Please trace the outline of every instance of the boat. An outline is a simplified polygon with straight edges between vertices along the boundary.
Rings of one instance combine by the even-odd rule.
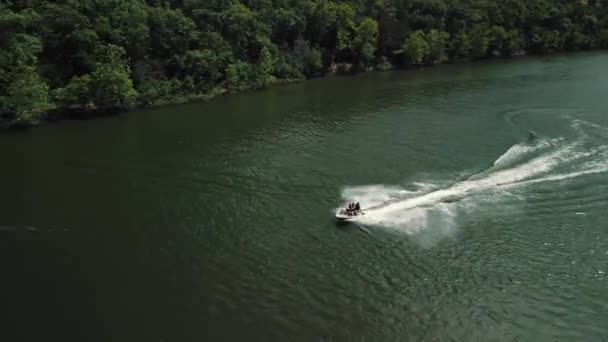
[[[349,222],[365,214],[362,210],[352,211],[348,211],[345,209],[341,209],[335,216],[337,221],[342,223],[347,222]]]

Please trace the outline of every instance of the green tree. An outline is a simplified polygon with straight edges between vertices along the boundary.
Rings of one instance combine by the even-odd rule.
[[[431,64],[441,63],[447,59],[446,52],[446,48],[449,37],[449,34],[446,32],[433,29],[426,34],[425,38],[429,47],[429,51],[427,55],[426,63]]]
[[[490,52],[495,54],[500,53],[504,50],[505,41],[507,38],[507,33],[503,26],[494,25],[496,26],[491,27],[488,32],[490,40],[489,41],[489,48]]]
[[[104,41],[108,43],[123,47],[128,52],[131,58],[138,59],[143,58],[149,46],[150,36],[150,30],[148,24],[148,13],[145,0],[132,0],[128,1],[118,0],[105,0],[92,2],[93,6],[86,11],[92,19],[92,23],[98,36]]]
[[[224,38],[231,43],[235,55],[239,58],[252,60],[255,58],[251,44],[255,44],[259,36],[266,37],[271,33],[269,27],[260,21],[258,15],[243,4],[237,3],[232,6],[222,13],[222,17]]]
[[[477,59],[482,58],[486,56],[488,52],[490,42],[489,31],[485,25],[478,25],[471,30],[469,34],[468,34],[471,40],[471,46],[472,46],[470,55],[473,59]]]
[[[53,106],[49,99],[49,87],[40,77],[36,69],[29,66],[25,66],[14,72],[14,78],[7,88],[6,96],[0,97],[0,104],[2,105],[1,112],[7,113],[11,113],[13,117],[12,124],[34,124],[39,122],[43,114],[53,108]]]
[[[39,74],[38,69],[38,60],[37,55],[43,50],[39,39],[27,33],[37,18],[36,13],[26,12],[16,12],[6,8],[6,5],[0,4],[0,119],[9,125],[16,124],[33,124],[38,122],[44,113],[53,108],[53,105],[49,99],[49,87]]]
[[[366,18],[362,20],[357,29],[354,44],[357,62],[363,67],[366,67],[372,64],[377,46],[378,38],[378,24],[373,18]]]
[[[310,47],[310,42],[300,39],[294,43],[294,47],[291,53],[293,63],[298,70],[303,74],[307,76],[314,76],[318,74],[321,70],[323,66],[321,53],[318,48]]]
[[[94,102],[97,108],[104,109],[124,109],[132,107],[135,102],[137,94],[130,76],[130,69],[125,57],[125,49],[114,45],[109,45],[99,50],[100,60],[95,70],[91,75],[91,89],[94,96]]]
[[[430,47],[426,40],[425,33],[419,30],[409,35],[406,40],[403,46],[403,50],[407,61],[412,64],[424,64],[430,54]]]
[[[272,74],[274,71],[274,61],[272,55],[267,47],[263,47],[260,52],[259,58],[258,62],[259,74],[257,78],[259,83],[255,87],[263,87],[273,83],[276,79]]]
[[[538,52],[549,52],[554,51],[560,49],[563,45],[562,38],[558,30],[548,30],[540,28],[535,28],[530,47],[533,51]]]
[[[73,77],[67,85],[55,92],[55,96],[61,105],[74,111],[89,112],[95,110],[114,110],[131,108],[135,103],[137,95],[130,77],[130,69],[125,58],[125,52],[123,48],[113,45],[109,45],[98,50],[99,61],[96,65],[95,71],[81,77]]]
[[[16,78],[16,72],[21,70],[25,67],[32,67],[38,65],[38,60],[37,56],[42,51],[43,47],[40,39],[32,35],[27,32],[31,27],[36,16],[31,13],[18,13],[6,8],[6,5],[0,3],[0,94],[6,91],[6,87]]]
[[[227,85],[230,90],[234,91],[245,90],[243,89],[253,88],[256,83],[258,77],[255,66],[245,62],[237,61],[237,62],[230,64],[227,69],[226,72]]]
[[[472,46],[471,41],[469,37],[466,32],[462,31],[454,36],[449,45],[450,55],[453,58],[464,58],[469,56]]]
[[[83,76],[75,76],[63,87],[54,90],[53,94],[57,104],[61,107],[70,111],[85,112],[89,112],[95,109],[94,96],[91,90],[91,76],[87,74]]]
[[[100,43],[99,36],[87,15],[77,8],[67,3],[59,2],[42,2],[38,9],[40,17],[38,21],[37,34],[43,44],[41,52],[38,56],[42,66],[41,70],[45,78],[49,79],[52,86],[60,86],[75,75],[91,72],[94,68],[95,60],[95,50]]]
[[[350,58],[353,51],[353,40],[356,32],[355,19],[355,11],[353,7],[347,3],[341,3],[336,5],[336,34],[337,48],[341,53],[342,58]]]
[[[506,33],[505,39],[503,43],[503,53],[507,55],[511,55],[524,49],[525,43],[523,38],[520,33],[517,29],[512,29]]]
[[[153,57],[168,59],[175,55],[180,55],[191,49],[191,48],[199,38],[199,33],[193,20],[183,14],[181,10],[175,10],[162,7],[147,7],[147,14],[150,42],[150,46],[149,55]]]

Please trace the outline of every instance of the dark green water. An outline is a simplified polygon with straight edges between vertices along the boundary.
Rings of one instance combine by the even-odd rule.
[[[408,72],[379,73],[316,81],[219,99],[209,103],[157,109],[110,118],[53,124],[27,132],[1,135],[0,258],[4,341],[119,341],[318,340],[597,341],[608,337],[608,54],[594,53],[440,67]],[[334,209],[351,198],[372,209],[359,221],[365,231],[354,225],[338,227],[333,220]]]

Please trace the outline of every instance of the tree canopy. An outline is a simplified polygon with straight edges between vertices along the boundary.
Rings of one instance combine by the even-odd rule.
[[[48,112],[89,114],[101,111],[118,110],[206,96],[219,90],[235,91],[265,87],[273,83],[319,76],[340,69],[352,70],[436,64],[451,60],[476,59],[499,55],[506,56],[527,52],[540,53],[608,48],[608,0],[274,0],[37,0],[23,1],[13,0],[0,3],[0,123],[25,124],[39,122]]]

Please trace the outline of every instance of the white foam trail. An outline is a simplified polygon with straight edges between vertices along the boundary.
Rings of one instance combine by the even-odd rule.
[[[539,183],[559,181],[591,174],[608,172],[608,146],[585,150],[584,139],[564,146],[563,139],[553,139],[551,140],[542,140],[533,145],[514,145],[497,159],[491,168],[447,188],[439,189],[434,185],[426,183],[414,192],[394,187],[387,187],[383,185],[365,186],[345,189],[343,196],[346,201],[356,197],[367,210],[366,215],[356,218],[357,222],[364,225],[379,226],[396,229],[408,233],[413,233],[425,228],[433,227],[442,231],[451,230],[455,225],[455,215],[453,202],[458,202],[459,207],[473,203],[477,206],[481,204],[467,200],[463,202],[462,199],[475,199],[474,194],[500,191]],[[567,172],[554,173],[563,169]],[[502,193],[495,193],[500,197]]]
[[[459,199],[472,192],[476,192],[503,185],[516,183],[540,174],[546,173],[561,162],[568,154],[568,148],[535,158],[525,163],[510,169],[500,170],[490,174],[481,179],[469,180],[458,183],[447,189],[443,189],[435,191],[419,196],[394,203],[375,210],[372,214],[362,218],[362,220],[368,220],[371,216],[389,215],[395,211],[401,211],[418,207],[423,207],[432,205],[436,203]]]
[[[608,172],[608,165],[602,165],[604,166],[599,166],[592,168],[580,171],[554,175],[549,176],[539,179],[535,179],[515,184],[513,184],[518,186],[539,183],[557,181],[566,180],[564,179],[574,178],[586,175],[596,174],[601,173]]]
[[[412,197],[428,191],[433,187],[431,184],[417,183],[416,185],[418,189],[413,191],[397,187],[389,187],[382,185],[370,185],[345,188],[342,193],[343,200],[347,202],[360,202],[365,204],[366,208],[371,208],[394,201],[401,200],[408,197]]]
[[[494,162],[494,166],[498,166],[512,162],[518,159],[522,155],[527,153],[534,149],[533,147],[526,145],[522,144],[518,144],[513,146],[502,155]]]
[[[535,145],[525,144],[518,144],[514,145],[498,158],[494,161],[493,165],[496,167],[502,166],[511,165],[515,162],[519,161],[527,155],[531,153],[536,152],[543,149],[556,146],[564,139],[553,139],[549,140],[542,140]]]

